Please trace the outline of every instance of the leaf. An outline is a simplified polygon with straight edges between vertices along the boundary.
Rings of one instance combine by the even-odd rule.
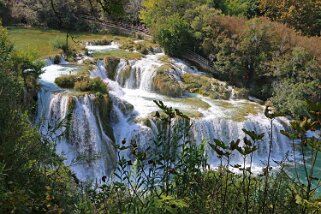
[[[289,132],[283,131],[285,130],[280,130],[280,132],[281,134],[286,136],[287,137],[292,140],[299,139],[297,138],[299,137],[294,134]]]
[[[239,147],[240,139],[239,139],[235,141],[232,141],[230,144],[230,150],[232,150],[232,151],[237,149]]]
[[[209,142],[210,147],[220,156],[223,156],[224,154],[224,152],[217,148],[217,146],[210,143]]]
[[[262,140],[264,136],[264,133],[258,134],[257,134],[253,131],[248,130],[244,128],[241,130],[246,134],[250,136],[250,137],[253,141],[258,140]]]
[[[228,148],[223,141],[216,139],[214,139],[214,141],[216,145],[216,146],[220,147],[224,149],[228,149]]]

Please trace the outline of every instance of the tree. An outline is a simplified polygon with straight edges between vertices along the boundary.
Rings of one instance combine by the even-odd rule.
[[[247,0],[222,0],[224,1],[218,0],[213,0],[213,6],[216,8],[221,10],[224,14],[232,16],[247,16],[247,14],[251,7],[251,2]]]
[[[272,20],[279,21],[293,27],[301,32],[306,35],[316,36],[320,35],[321,29],[321,2],[318,0],[286,0],[282,1],[276,0],[259,0],[259,7],[263,15],[264,15],[272,19]]]
[[[160,24],[159,25],[157,30],[155,34],[155,38],[164,49],[166,54],[173,56],[177,56],[188,47],[188,45],[191,40],[191,34],[189,30],[189,26],[188,23],[183,20],[178,14],[175,14],[169,17]]]
[[[151,27],[159,21],[160,19],[165,18],[174,14],[180,14],[178,15],[183,16],[186,10],[190,8],[195,8],[196,6],[207,2],[206,0],[178,0],[174,1],[170,0],[144,0],[142,5],[142,9],[140,12],[140,17],[142,21],[146,24]]]
[[[293,49],[291,53],[287,55],[284,59],[280,61],[278,66],[278,70],[275,74],[278,80],[274,85],[273,90],[273,96],[271,99],[272,103],[277,107],[279,111],[283,113],[290,114],[297,117],[304,116],[308,116],[308,103],[312,101],[315,102],[320,101],[321,87],[320,89],[321,81],[320,67],[317,61],[302,48],[297,48]]]
[[[256,18],[247,22],[247,26],[243,34],[240,42],[239,49],[242,55],[242,62],[243,66],[246,71],[244,78],[245,84],[249,87],[253,80],[263,75],[266,71],[262,65],[267,61],[272,60],[273,54],[274,49],[275,51],[275,36],[273,31],[269,30],[269,25],[261,20]]]
[[[103,10],[109,19],[122,19],[122,15],[123,17],[125,13],[125,8],[129,1],[127,0],[96,0]]]
[[[0,26],[0,58],[1,62],[0,67],[0,213],[43,213],[52,212],[59,213],[63,211],[69,213],[74,211],[80,201],[79,192],[76,183],[73,179],[70,169],[63,165],[62,158],[55,154],[55,148],[53,143],[44,136],[40,136],[29,120],[29,114],[23,101],[24,93],[27,86],[22,75],[21,69],[28,68],[32,68],[34,62],[28,62],[28,57],[17,56],[13,49],[12,45],[9,41],[6,30]]]

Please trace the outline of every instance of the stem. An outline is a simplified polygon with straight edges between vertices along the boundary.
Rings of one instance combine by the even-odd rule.
[[[265,179],[264,190],[263,200],[262,213],[265,213],[266,201],[267,194],[268,190],[269,171],[270,167],[270,162],[272,150],[273,133],[273,119],[274,118],[270,119],[270,135],[269,148],[268,159],[267,163]]]

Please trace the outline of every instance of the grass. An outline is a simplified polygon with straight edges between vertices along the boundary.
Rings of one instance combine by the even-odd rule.
[[[261,112],[263,111],[262,107],[259,105],[255,103],[249,102],[239,102],[236,104],[229,101],[219,100],[214,100],[213,102],[218,106],[222,107],[230,112],[229,117],[226,119],[230,119],[237,122],[242,122],[250,115],[256,115]]]
[[[115,49],[117,50],[113,50],[106,52],[102,52],[94,53],[93,56],[94,58],[99,59],[103,59],[107,57],[120,58],[130,60],[134,60],[141,59],[143,56],[143,54],[136,52],[131,52],[121,49]]]
[[[39,55],[40,58],[45,58],[59,53],[60,51],[53,48],[53,42],[58,39],[66,39],[66,32],[54,30],[47,30],[31,28],[13,27],[8,27],[9,37],[14,44],[16,50],[21,51],[36,51]],[[114,40],[115,36],[110,34],[95,34],[85,32],[81,33],[74,33],[70,34],[75,38],[75,41],[83,42],[96,40],[107,39]],[[79,50],[83,48],[80,43],[76,43],[69,39],[69,44],[71,45],[72,49]],[[127,39],[127,37],[117,36],[117,39],[120,40]]]

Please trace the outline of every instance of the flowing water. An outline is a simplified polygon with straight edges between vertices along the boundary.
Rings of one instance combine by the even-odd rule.
[[[104,61],[98,59],[95,70],[90,71],[90,77],[99,77],[108,85],[112,107],[109,122],[113,130],[116,143],[120,143],[124,138],[128,142],[135,140],[139,146],[144,147],[151,143],[157,133],[157,126],[151,121],[147,127],[143,121],[149,120],[151,114],[159,110],[152,100],[161,100],[168,106],[176,108],[189,115],[192,119],[191,135],[195,143],[201,143],[203,139],[211,143],[215,139],[220,139],[226,143],[244,137],[243,128],[265,134],[264,140],[257,142],[258,149],[254,154],[253,170],[260,173],[267,160],[270,138],[273,138],[272,153],[272,160],[281,161],[291,149],[291,145],[286,138],[278,132],[287,128],[288,121],[284,118],[274,119],[272,127],[272,137],[270,122],[263,114],[264,107],[256,103],[245,100],[233,100],[233,90],[231,100],[215,100],[197,94],[185,93],[182,97],[176,98],[169,97],[156,93],[153,83],[153,78],[157,69],[164,64],[162,60],[164,53],[149,54],[138,60],[121,60],[116,69],[115,74],[111,75],[111,71],[107,71]],[[81,180],[92,179],[99,179],[110,172],[116,162],[116,154],[111,137],[103,131],[102,124],[106,118],[100,118],[94,96],[60,88],[54,82],[55,78],[63,74],[71,74],[80,70],[78,66],[49,64],[45,67],[40,81],[42,88],[39,94],[37,122],[40,126],[40,132],[53,138],[57,145],[57,152],[65,155],[67,163]],[[181,81],[180,76],[185,73],[192,73],[196,75],[204,75],[197,69],[178,59],[169,59],[172,66],[170,73],[177,81]],[[119,48],[115,43],[108,46],[87,46],[90,52],[111,50]],[[71,110],[72,114],[68,127],[62,126],[53,132],[50,130],[66,117]],[[216,154],[208,147],[209,163],[214,167],[218,166],[219,162]],[[242,157],[236,154],[232,157],[231,164],[242,164]],[[68,135],[62,134],[67,128],[70,130]]]

